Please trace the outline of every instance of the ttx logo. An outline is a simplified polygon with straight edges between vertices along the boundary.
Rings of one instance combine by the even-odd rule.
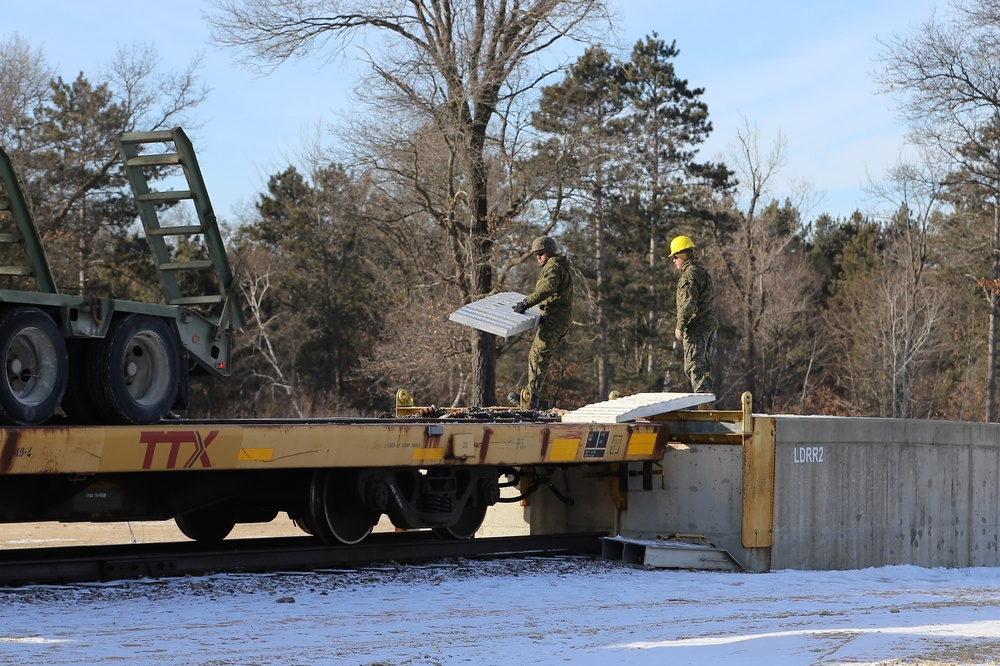
[[[155,454],[158,446],[165,445],[169,447],[165,469],[190,469],[198,463],[201,468],[211,468],[212,466],[207,450],[217,435],[219,431],[211,431],[203,438],[201,433],[197,431],[179,431],[169,432],[143,431],[140,437],[140,443],[147,445],[142,469],[152,469]],[[178,463],[183,446],[185,453],[193,447],[193,451],[182,464]]]

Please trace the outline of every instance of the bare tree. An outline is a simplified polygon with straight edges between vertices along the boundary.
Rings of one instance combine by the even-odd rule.
[[[914,390],[919,378],[919,370],[933,343],[942,303],[928,290],[914,292],[906,282],[906,266],[890,263],[880,270],[853,281],[839,294],[847,309],[837,309],[830,318],[830,331],[838,346],[838,379],[847,392],[845,405],[851,413],[858,415],[900,418],[913,417],[916,398]]]
[[[9,150],[16,150],[24,133],[36,120],[36,115],[49,91],[49,83],[53,75],[40,47],[33,48],[28,41],[14,33],[11,37],[0,42],[0,142]]]
[[[293,373],[290,377],[284,366],[284,360],[275,343],[275,329],[284,312],[274,313],[266,304],[271,286],[272,271],[266,266],[267,258],[263,257],[264,267],[258,265],[262,258],[249,253],[243,255],[245,271],[240,284],[240,291],[249,315],[248,335],[243,336],[241,343],[247,347],[248,352],[260,360],[260,364],[252,364],[243,382],[253,383],[256,389],[252,402],[256,409],[275,404],[275,395],[280,395],[282,403],[286,401],[297,416],[301,418],[304,414],[299,397],[299,389]]]
[[[206,99],[209,89],[198,73],[201,67],[203,58],[202,54],[195,55],[185,69],[165,71],[160,68],[160,59],[157,50],[150,44],[134,44],[119,46],[101,73],[101,79],[107,81],[117,104],[121,105],[127,120],[125,130],[153,130],[183,125],[189,132],[198,128],[190,111]]]
[[[830,312],[829,329],[839,349],[837,371],[841,383],[848,391],[847,406],[852,414],[899,418],[913,418],[918,408],[929,407],[931,397],[916,392],[924,368],[934,351],[938,340],[943,301],[938,291],[927,287],[916,288],[912,281],[912,265],[906,262],[905,239],[897,237],[878,268],[863,276],[856,276],[839,292],[840,307]]]
[[[356,175],[330,158],[330,153],[319,146],[318,137],[305,144],[297,157],[298,166],[289,166],[268,178],[267,189],[255,201],[255,212],[245,217],[232,243],[244,267],[241,285],[251,311],[248,324],[250,343],[245,349],[251,374],[241,392],[258,387],[259,396],[271,395],[271,407],[312,416],[350,409],[363,410],[369,405],[368,394],[379,390],[358,376],[362,358],[369,356],[384,332],[387,306],[378,296],[388,292],[387,302],[397,300],[392,281],[383,274],[389,253],[385,248],[389,238],[365,219],[364,209],[373,202],[369,178]]]
[[[372,2],[341,0],[304,0],[278,3],[267,0],[209,0],[218,12],[208,17],[216,43],[237,48],[243,63],[269,72],[288,59],[320,54],[332,60],[341,55],[354,37],[362,33],[385,38],[379,48],[365,52],[375,78],[381,85],[381,98],[407,110],[411,129],[434,133],[447,144],[451,180],[444,189],[420,189],[421,184],[434,183],[436,174],[425,171],[425,164],[415,159],[410,179],[399,185],[414,188],[424,203],[422,213],[445,230],[454,267],[452,278],[467,302],[489,294],[494,288],[494,251],[506,222],[521,212],[524,201],[498,206],[490,180],[490,155],[502,157],[506,150],[490,150],[504,130],[501,108],[533,88],[560,65],[545,66],[545,52],[564,37],[582,38],[591,22],[609,18],[601,0],[387,0]],[[492,404],[495,399],[496,342],[493,335],[477,332],[472,339],[472,404]]]
[[[933,413],[936,387],[949,381],[949,373],[934,370],[947,348],[946,306],[939,270],[932,261],[933,243],[946,218],[940,173],[925,151],[920,151],[922,162],[901,161],[886,171],[885,179],[870,181],[866,188],[875,204],[865,222],[838,253],[841,271],[831,287],[832,296],[825,316],[827,339],[836,352],[836,363],[831,363],[827,373],[841,389],[842,399],[837,400],[849,414],[901,418]]]
[[[890,222],[892,237],[886,264],[895,268],[896,275],[882,281],[882,293],[886,295],[886,313],[896,316],[895,339],[891,341],[888,358],[892,361],[892,394],[891,415],[905,418],[914,416],[914,406],[918,401],[915,390],[920,375],[919,369],[939,347],[939,322],[943,308],[943,296],[927,273],[931,253],[930,242],[936,226],[941,224],[945,205],[942,195],[944,187],[933,160],[926,159],[920,163],[899,163],[888,172],[886,181],[882,186],[874,185],[870,190],[894,206],[896,211]]]
[[[736,294],[740,294],[739,316],[742,339],[740,352],[743,368],[745,389],[756,395],[760,371],[758,344],[769,313],[771,293],[767,286],[766,278],[781,270],[783,253],[800,231],[797,224],[787,225],[779,216],[779,209],[773,205],[772,190],[773,182],[784,163],[785,142],[780,134],[766,155],[761,149],[758,130],[748,128],[738,133],[738,145],[731,156],[746,209],[736,213],[736,229],[731,238],[717,225],[713,227],[716,242],[720,247],[724,264],[724,276]]]
[[[993,229],[988,254],[991,266],[989,280],[1000,280],[1000,164],[996,128],[1000,126],[1000,70],[995,66],[1000,59],[1000,4],[994,0],[954,0],[951,5],[955,13],[942,21],[934,14],[907,35],[894,37],[885,43],[880,60],[884,68],[875,76],[882,92],[897,96],[901,113],[910,124],[914,142],[941,150],[943,157],[960,178],[991,192]],[[992,422],[997,418],[996,399],[1000,298],[996,293],[986,290],[989,301],[986,420]]]
[[[93,81],[80,73],[72,82],[52,77],[40,49],[34,50],[16,36],[0,49],[0,140],[12,147],[36,219],[51,255],[75,258],[72,266],[53,265],[59,285],[74,285],[83,293],[102,280],[104,269],[91,259],[96,255],[111,256],[110,247],[125,241],[136,217],[126,194],[127,186],[113,137],[121,131],[159,129],[188,123],[190,110],[203,101],[207,93],[197,77],[198,59],[182,72],[161,72],[157,51],[147,46],[121,47]]]

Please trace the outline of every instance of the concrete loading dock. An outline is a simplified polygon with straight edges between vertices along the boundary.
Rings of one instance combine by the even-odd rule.
[[[785,569],[853,569],[898,564],[938,567],[1000,566],[998,543],[998,511],[1000,496],[1000,424],[832,417],[750,415],[749,395],[744,397],[744,416],[737,412],[679,412],[666,416],[678,441],[668,448],[660,469],[654,470],[652,490],[641,490],[640,479],[592,475],[586,468],[572,468],[559,480],[575,501],[569,507],[547,492],[533,496],[525,514],[533,532],[604,530],[623,537],[652,541],[669,534],[697,535],[726,551],[746,570],[760,572]]]

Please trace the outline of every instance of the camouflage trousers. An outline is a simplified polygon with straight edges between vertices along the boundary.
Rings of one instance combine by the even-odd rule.
[[[542,321],[536,332],[536,335],[528,356],[528,387],[531,391],[532,396],[539,397],[546,378],[550,363],[559,345],[565,337],[570,327],[570,321],[549,320],[543,317]]]
[[[693,392],[700,393],[714,393],[715,389],[712,374],[712,361],[715,355],[716,330],[711,331],[685,332],[683,336],[684,371],[691,383]]]

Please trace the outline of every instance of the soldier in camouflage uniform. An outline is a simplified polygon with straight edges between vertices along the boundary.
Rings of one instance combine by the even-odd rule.
[[[683,343],[684,371],[690,380],[694,393],[714,393],[715,389],[711,372],[718,322],[714,306],[714,291],[710,275],[694,258],[694,244],[688,236],[678,236],[672,240],[670,256],[680,273],[676,294],[677,324],[675,331],[675,338]]]
[[[549,237],[538,237],[533,242],[530,248],[541,268],[534,290],[513,308],[517,313],[524,313],[530,306],[539,305],[542,315],[528,358],[528,387],[531,392],[531,408],[537,408],[540,394],[552,356],[566,335],[572,322],[572,303],[573,289],[571,269],[568,259],[558,254],[555,241]]]

